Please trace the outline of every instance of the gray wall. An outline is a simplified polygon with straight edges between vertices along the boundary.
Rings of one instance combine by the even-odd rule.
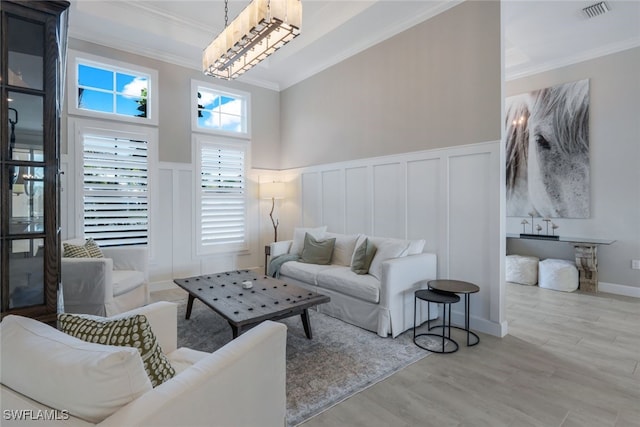
[[[500,29],[500,2],[470,1],[453,8],[281,92],[282,169],[437,148],[455,146],[500,139],[501,70]]]
[[[562,83],[586,79],[590,79],[590,150],[591,172],[591,219],[559,219],[555,221],[560,227],[558,231],[560,235],[575,237],[586,237],[617,240],[612,246],[601,246],[598,251],[600,282],[636,287],[640,288],[640,270],[631,270],[631,259],[640,259],[640,102],[640,47],[628,50],[506,83],[506,97]],[[508,252],[569,259],[573,259],[573,249],[565,243],[513,240],[508,243]],[[521,233],[520,218],[507,218],[507,232]]]
[[[157,70],[159,81],[159,161],[168,162],[191,163],[191,110],[192,106],[190,96],[192,78],[251,93],[252,112],[251,123],[252,134],[251,143],[252,166],[256,168],[275,169],[279,167],[280,137],[280,96],[279,92],[237,82],[228,82],[208,77],[199,71],[90,43],[74,39],[69,39],[69,48],[79,51]],[[61,151],[67,153],[66,139],[63,132]],[[66,130],[66,122],[63,122],[62,130]]]

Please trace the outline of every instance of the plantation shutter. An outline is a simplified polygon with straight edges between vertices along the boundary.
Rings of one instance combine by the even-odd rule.
[[[103,246],[148,244],[148,189],[147,176],[148,172],[147,151],[147,142],[128,139],[85,135],[83,141],[84,170],[83,177],[84,199],[84,233],[86,238],[90,237]]]
[[[210,145],[201,144],[201,246],[207,246],[234,243],[244,244],[246,239],[245,164],[245,151]]]

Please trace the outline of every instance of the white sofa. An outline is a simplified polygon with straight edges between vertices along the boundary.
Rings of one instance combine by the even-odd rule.
[[[432,253],[422,253],[425,244],[425,240],[410,240],[391,239],[358,235],[349,235],[325,232],[325,227],[311,229],[299,228],[294,231],[294,239],[272,243],[270,247],[271,260],[280,255],[297,253],[301,250],[306,232],[310,232],[317,238],[337,238],[330,265],[309,264],[298,261],[287,261],[281,267],[279,273],[280,279],[329,296],[331,302],[317,306],[318,311],[370,331],[376,332],[380,337],[395,337],[414,326],[414,296],[415,290],[426,287],[425,280],[437,279],[437,262],[436,255]],[[359,275],[350,270],[353,253],[366,237],[378,247],[368,274]],[[418,304],[417,323],[421,324],[427,320],[427,304]],[[432,319],[437,317],[438,308],[432,305],[431,310]]]
[[[112,316],[148,304],[150,300],[148,285],[149,278],[148,259],[148,248],[141,246],[100,247],[105,258],[75,258],[61,257],[61,276],[65,313],[79,313],[103,316]],[[80,246],[85,243],[84,239],[75,239],[62,242]]]
[[[84,374],[63,376],[65,371],[60,372],[50,365],[54,363],[50,348],[62,348],[62,352],[71,351],[67,340],[79,340],[42,323],[17,316],[7,316],[0,325],[2,373],[1,402],[3,413],[2,426],[88,426],[97,425],[103,427],[168,426],[250,426],[281,427],[285,424],[286,410],[285,377],[286,326],[267,320],[211,354],[184,348],[177,349],[177,307],[174,303],[158,302],[132,311],[124,315],[139,313],[146,316],[162,349],[178,374],[152,390],[138,352],[134,348],[105,346],[91,343],[81,343],[82,351],[94,351],[93,347],[119,349],[124,356],[133,351],[149,389],[96,424],[64,412],[69,408],[48,406],[8,387],[5,382],[20,380],[20,384],[12,386],[23,391],[32,389],[31,396],[44,393],[46,399],[65,399],[69,395],[91,396],[100,394],[104,386],[97,387],[87,379],[93,373],[85,367],[70,367]],[[19,354],[11,354],[11,348],[23,347],[35,344],[46,347],[40,353],[36,347],[21,359]],[[37,359],[41,361],[35,366],[19,366]],[[112,374],[108,373],[102,377],[104,382],[113,381]],[[65,352],[62,356],[65,361],[75,356]],[[126,387],[127,381],[118,381],[118,387]],[[112,404],[104,399],[95,404]],[[104,364],[98,364],[98,368],[105,369]],[[122,360],[113,365],[124,365]]]

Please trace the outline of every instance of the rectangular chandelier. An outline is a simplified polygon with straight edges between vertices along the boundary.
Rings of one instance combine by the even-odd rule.
[[[228,80],[238,77],[269,56],[281,47],[299,35],[302,17],[302,9],[301,0],[253,0],[203,51],[203,68],[206,75]]]

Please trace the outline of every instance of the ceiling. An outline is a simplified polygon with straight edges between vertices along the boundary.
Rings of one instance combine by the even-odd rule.
[[[303,0],[303,23],[301,35],[268,59],[240,77],[240,81],[279,90],[284,89],[385,39],[459,4],[461,0]],[[610,12],[589,20],[580,10],[596,1],[569,0],[543,1],[503,0],[503,11],[506,79],[511,79],[573,63],[640,45],[640,1],[607,0]],[[71,0],[69,36],[75,38],[108,46],[195,69],[201,69],[201,50],[224,28],[224,2],[220,0]],[[248,4],[249,0],[229,0],[229,21]]]

